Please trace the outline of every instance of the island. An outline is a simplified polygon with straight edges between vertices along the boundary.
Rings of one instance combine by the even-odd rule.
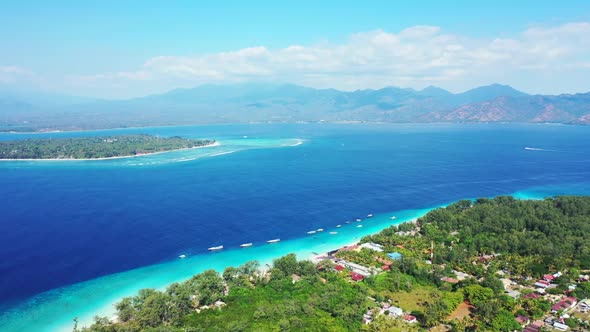
[[[84,137],[58,138],[26,139],[22,140],[0,141],[0,160],[80,160],[89,159],[93,160],[101,159],[132,157],[156,153],[210,146],[217,143],[213,140],[203,139],[188,139],[176,136],[172,137],[164,137],[141,134],[128,135]]]
[[[238,267],[227,267],[223,273],[208,270],[182,282],[174,283],[164,290],[144,289],[134,296],[124,298],[116,304],[117,319],[96,316],[94,324],[84,327],[75,326],[74,331],[94,332],[105,331],[406,331],[512,331],[589,330],[590,312],[590,197],[563,196],[538,200],[518,200],[507,195],[491,199],[463,200],[432,211],[417,220],[388,228],[377,234],[362,238],[359,243],[335,249],[312,260],[298,261],[294,254],[278,258],[267,269],[252,261]]]

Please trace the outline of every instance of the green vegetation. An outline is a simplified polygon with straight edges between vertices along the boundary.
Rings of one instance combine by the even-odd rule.
[[[590,296],[590,282],[578,282],[579,271],[590,267],[590,197],[559,197],[538,201],[519,201],[509,197],[459,202],[431,212],[417,221],[416,225],[400,225],[362,239],[383,245],[385,252],[397,251],[403,255],[401,259],[385,263],[384,254],[365,249],[341,251],[336,257],[360,264],[377,267],[389,263],[391,268],[357,282],[352,281],[347,270],[336,272],[333,262],[325,260],[316,265],[308,261],[298,261],[293,254],[275,260],[269,271],[261,272],[256,261],[239,267],[229,267],[221,275],[214,271],[206,271],[182,283],[173,284],[165,291],[143,290],[136,296],[124,299],[117,304],[118,323],[97,316],[95,324],[81,330],[89,332],[131,331],[418,331],[435,327],[440,330],[465,331],[514,331],[523,329],[515,317],[525,316],[533,320],[543,318],[551,310],[551,302],[547,298],[509,297],[500,278],[518,282],[523,295],[534,291],[530,285],[537,277],[560,270],[563,274],[554,281],[557,294],[567,293],[580,298]],[[396,306],[417,318],[417,323],[411,324],[398,317],[390,317],[386,305]],[[564,322],[570,326],[587,328],[588,324],[573,315]],[[371,324],[362,324],[365,313],[372,318]],[[577,286],[575,290],[567,290],[572,283]],[[457,270],[463,273],[460,279]]]
[[[0,159],[89,159],[131,156],[204,146],[215,143],[211,140],[196,140],[177,137],[161,137],[146,135],[123,135],[119,136],[63,138],[51,139],[33,139],[10,141],[0,141]]]

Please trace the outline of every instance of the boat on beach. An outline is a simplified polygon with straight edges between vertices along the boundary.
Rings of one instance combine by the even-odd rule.
[[[268,243],[275,243],[280,242],[280,239],[274,239],[266,241]]]
[[[215,251],[222,250],[224,248],[223,245],[218,245],[220,246],[216,246],[208,248],[209,251]]]
[[[243,243],[245,244],[241,244],[240,247],[243,248],[250,247],[254,244],[250,243]]]

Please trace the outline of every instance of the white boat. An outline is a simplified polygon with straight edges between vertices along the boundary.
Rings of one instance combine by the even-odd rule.
[[[325,230],[323,228],[319,228],[318,230],[317,228],[317,232],[322,232]]]
[[[362,228],[363,226],[364,225],[360,224],[356,226],[359,228]]]
[[[351,221],[347,221],[344,223],[349,224],[351,223]]]
[[[221,246],[216,246],[208,248],[209,251],[213,251],[222,250],[224,248],[223,245],[219,245]]]
[[[186,255],[184,254],[182,254],[178,256],[180,259],[186,258]]]
[[[339,228],[343,226],[339,224],[339,225],[336,226],[336,228]]]
[[[361,220],[363,219],[358,218],[354,221],[359,222],[363,221]]]
[[[311,234],[309,235],[314,234],[317,232],[314,230],[312,231],[308,231],[307,234]]]
[[[330,233],[328,234],[335,235],[339,233],[335,231],[331,231],[332,232],[328,232]]]
[[[244,243],[246,244],[241,244],[240,246],[241,248],[250,247],[254,244],[250,243]]]
[[[368,213],[367,218],[369,218],[373,217],[373,214],[369,214]]]
[[[275,243],[280,242],[280,239],[271,239],[273,240],[268,240],[267,243]]]
[[[391,220],[394,220],[398,217],[395,216],[390,217]]]

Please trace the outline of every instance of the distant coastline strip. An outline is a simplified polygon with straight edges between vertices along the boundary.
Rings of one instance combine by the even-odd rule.
[[[125,136],[84,138],[61,139],[53,140],[48,139],[40,140],[29,140],[6,142],[0,142],[0,161],[85,161],[108,160],[141,157],[170,152],[220,146],[220,142],[213,140],[191,140],[178,137],[163,138],[146,135]],[[104,146],[113,143],[108,152],[112,156],[102,157],[105,153]],[[132,151],[126,144],[133,144]],[[30,155],[40,155],[32,159]],[[88,155],[97,155],[97,157],[88,157]],[[81,157],[73,157],[74,153]],[[79,145],[84,146],[79,149]],[[45,157],[54,155],[55,157]]]

